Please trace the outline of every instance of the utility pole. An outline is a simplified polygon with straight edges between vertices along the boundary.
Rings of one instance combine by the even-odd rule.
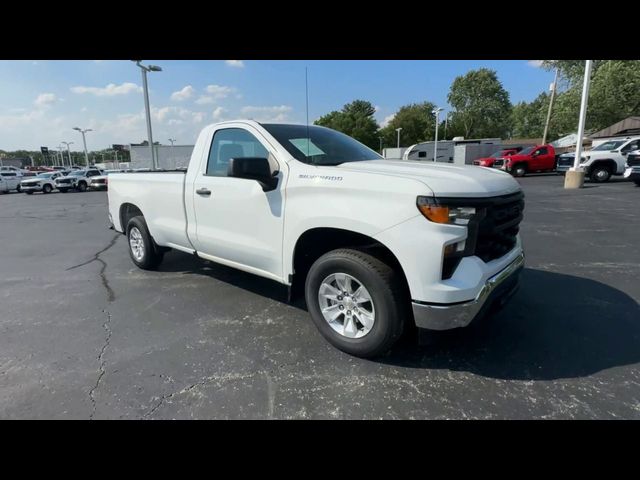
[[[547,140],[548,129],[552,112],[555,97],[556,93],[558,76],[558,67],[555,71],[554,81],[551,87],[551,94],[549,107],[547,116],[543,135],[542,144],[545,145]]]
[[[397,147],[399,150],[400,146],[400,133],[402,129],[403,128],[398,128],[396,129],[397,133]]]
[[[587,60],[585,66],[585,70],[579,120],[577,137],[578,135],[574,162],[574,166],[567,171],[565,177],[565,181],[564,188],[571,189],[582,188],[584,182],[585,174],[584,169],[580,166],[582,151],[582,146],[584,135],[590,83],[590,79],[592,67],[592,60]]]
[[[89,167],[89,161],[86,143],[85,133],[92,131],[92,129],[84,129],[84,130],[78,127],[74,127],[73,130],[77,130],[77,131],[81,132],[83,140],[85,159],[86,167]]]
[[[380,145],[380,153],[382,156],[383,152],[383,137],[379,137]]]
[[[435,132],[434,153],[434,162],[438,161],[437,160],[437,155],[438,137],[439,115],[439,113],[444,109],[437,107],[431,112],[434,114],[435,118]]]
[[[136,61],[136,65],[141,69],[142,77],[144,98],[146,117],[148,140],[151,155],[152,165],[152,170],[157,170],[157,165],[156,156],[152,136],[152,131],[149,99],[147,79],[147,72],[151,71],[154,72],[158,72],[162,71],[161,67],[152,65],[146,66],[142,65],[140,61]]]

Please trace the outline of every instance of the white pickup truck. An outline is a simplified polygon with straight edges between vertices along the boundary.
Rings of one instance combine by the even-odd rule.
[[[200,133],[186,172],[113,173],[109,177],[109,217],[114,229],[127,235],[131,261],[144,270],[158,267],[167,249],[175,249],[289,285],[290,297],[304,291],[307,307],[317,328],[332,345],[351,354],[364,357],[377,356],[389,350],[411,320],[423,331],[465,327],[475,318],[483,316],[492,304],[503,303],[515,291],[525,259],[518,232],[524,209],[523,194],[517,182],[507,173],[484,167],[432,164],[416,161],[388,161],[350,137],[330,129],[317,126],[262,124],[252,121],[233,121],[208,126]]]

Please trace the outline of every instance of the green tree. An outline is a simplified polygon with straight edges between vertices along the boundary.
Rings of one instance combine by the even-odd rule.
[[[519,102],[513,106],[511,117],[510,138],[533,138],[542,137],[544,130],[550,97],[545,91],[530,103],[524,102]]]
[[[314,124],[331,128],[346,134],[375,150],[379,148],[378,133],[379,127],[374,117],[375,112],[375,108],[370,102],[362,100],[356,100],[346,105],[339,111],[333,111],[319,118]]]
[[[401,107],[392,119],[385,127],[380,130],[379,134],[383,139],[384,145],[388,147],[397,145],[397,128],[402,128],[401,135],[401,145],[406,147],[418,143],[434,139],[435,131],[435,118],[432,112],[435,107],[433,103],[426,101],[421,103],[405,105]],[[440,130],[440,136],[444,132]]]
[[[449,103],[454,109],[452,119],[455,124],[462,126],[465,137],[503,137],[508,133],[512,106],[509,99],[509,95],[500,82],[495,71],[484,68],[470,71],[465,75],[457,77],[451,86],[448,98]]]

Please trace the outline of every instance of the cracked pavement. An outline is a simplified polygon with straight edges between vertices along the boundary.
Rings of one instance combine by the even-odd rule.
[[[286,290],[273,282],[196,259],[182,253],[170,252],[158,272],[139,271],[130,261],[124,237],[108,229],[105,192],[0,195],[0,418],[111,419],[149,419],[424,418],[640,418],[640,248],[640,214],[636,208],[640,190],[627,182],[593,185],[578,192],[562,190],[562,177],[540,175],[521,179],[527,203],[522,233],[528,259],[520,290],[503,311],[468,329],[439,335],[431,346],[418,347],[407,338],[389,354],[375,361],[353,358],[334,349],[317,333],[302,304],[286,305]]]

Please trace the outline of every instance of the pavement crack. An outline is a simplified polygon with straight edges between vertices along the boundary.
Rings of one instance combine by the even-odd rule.
[[[204,386],[216,382],[220,383],[232,380],[240,380],[254,377],[259,374],[263,374],[266,372],[257,372],[249,374],[237,374],[215,375],[206,377],[177,391],[167,394],[161,396],[158,401],[148,412],[144,414],[142,418],[149,418],[154,413],[168,400],[174,397],[191,391],[198,387]]]
[[[98,388],[102,379],[106,372],[105,368],[106,362],[104,358],[104,354],[110,343],[112,332],[110,324],[111,322],[111,315],[107,310],[103,310],[107,317],[106,321],[103,323],[103,327],[106,332],[106,338],[97,358],[100,364],[98,376],[94,385],[89,392],[89,396],[92,404],[92,411],[89,418],[90,420],[94,418],[97,407],[95,397],[95,392]]]
[[[106,247],[94,254],[94,258],[68,268],[64,271],[68,271],[85,266],[94,262],[97,262],[101,264],[101,268],[99,273],[103,287],[104,287],[107,293],[108,302],[110,303],[115,300],[115,294],[109,283],[105,273],[108,264],[99,256],[115,245],[116,242],[120,235],[116,234],[114,236]]]

